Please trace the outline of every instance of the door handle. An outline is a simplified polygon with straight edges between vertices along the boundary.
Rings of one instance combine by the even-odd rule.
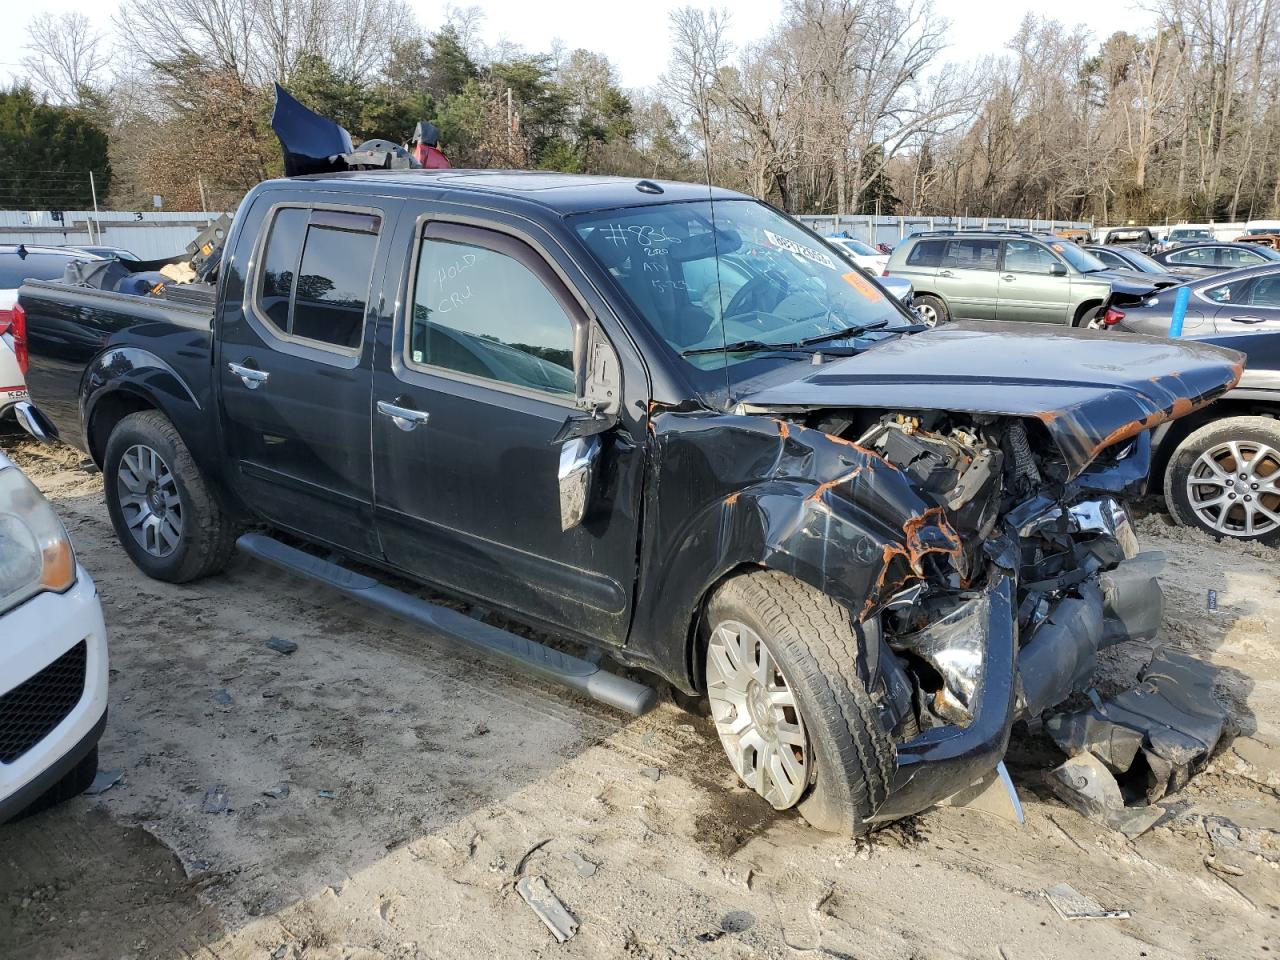
[[[400,406],[387,401],[377,401],[378,412],[391,418],[397,427],[406,432],[415,429],[418,424],[426,424],[429,419],[429,413],[425,411],[420,411]]]
[[[950,270],[941,270],[937,275],[941,277],[951,278],[954,277],[954,273]]]
[[[267,382],[269,378],[269,373],[264,371],[232,362],[228,362],[228,368],[232,374],[240,378],[246,387],[252,390]]]
[[[1006,281],[1015,281],[1016,277],[1012,274],[1005,274],[1001,276],[1001,280]]]
[[[1253,316],[1235,316],[1230,318],[1232,322],[1235,322],[1249,324],[1256,324],[1265,322],[1265,318]]]

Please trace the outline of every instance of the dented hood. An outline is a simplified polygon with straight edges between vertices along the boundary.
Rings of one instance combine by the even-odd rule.
[[[932,410],[1029,417],[1043,421],[1074,476],[1107,447],[1202,406],[1234,386],[1242,374],[1244,357],[1237,352],[1195,342],[1005,322],[961,322],[886,341],[856,356],[796,369],[806,375],[739,397],[750,407],[773,409],[858,407],[895,411]]]

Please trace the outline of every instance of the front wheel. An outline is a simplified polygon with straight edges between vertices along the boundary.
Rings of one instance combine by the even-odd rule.
[[[234,546],[235,528],[222,509],[173,424],[160,412],[148,411],[128,415],[115,426],[107,442],[103,464],[104,485],[108,511],[120,542],[135,564],[150,577],[174,583],[187,582],[219,571],[227,564]]]
[[[1273,544],[1280,543],[1280,422],[1265,416],[1240,416],[1212,422],[1191,433],[1176,449],[1165,472],[1164,493],[1167,506],[1176,521],[1185,526],[1197,526],[1218,538],[1227,537]]]
[[[862,628],[846,608],[810,586],[771,570],[734,577],[719,588],[708,605],[708,627],[705,664],[708,698],[719,738],[738,777],[777,810],[796,808],[811,825],[826,831],[855,835],[868,831],[870,817],[886,796],[894,765],[894,747],[882,726],[859,668],[867,665]]]

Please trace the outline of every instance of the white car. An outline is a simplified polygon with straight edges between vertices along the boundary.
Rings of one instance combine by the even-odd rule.
[[[884,254],[865,242],[851,238],[834,236],[827,238],[829,242],[842,248],[857,265],[871,272],[877,276],[881,276],[888,265],[889,255]]]
[[[101,607],[92,578],[78,565],[69,536],[54,509],[16,466],[0,452],[0,825],[23,813],[43,809],[81,793],[92,783],[97,771],[97,745],[106,722],[108,674],[107,643]]]

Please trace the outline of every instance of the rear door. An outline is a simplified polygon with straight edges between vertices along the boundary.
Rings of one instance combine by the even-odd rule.
[[[945,241],[936,278],[937,289],[946,297],[952,317],[956,319],[995,319],[997,313],[999,240],[964,237]]]
[[[1030,322],[1063,323],[1069,320],[1069,307],[1071,300],[1071,282],[1065,271],[1065,264],[1043,244],[1031,239],[1010,239],[1003,242],[1003,262],[999,277],[999,301],[997,312],[997,319]],[[1054,269],[1064,272],[1055,276]]]
[[[625,641],[635,577],[644,433],[643,423],[618,426],[603,435],[599,462],[603,502],[581,525],[562,531],[558,479],[562,447],[556,437],[575,408],[580,342],[608,308],[579,292],[590,288],[552,237],[527,221],[476,211],[461,221],[420,216],[402,269],[401,306],[392,336],[380,339],[374,386],[373,442],[378,528],[387,559],[410,575],[569,632],[619,644]],[[627,409],[647,410],[647,380],[628,375]],[[633,348],[615,336],[615,348],[639,362]]]
[[[247,505],[268,522],[370,556],[379,554],[372,513],[372,473],[369,434],[373,331],[378,313],[389,235],[401,201],[362,197],[356,206],[335,195],[271,204],[268,196],[260,197],[242,235],[258,237],[244,276],[233,269],[226,283],[216,360],[225,444],[231,463],[231,482]]]

